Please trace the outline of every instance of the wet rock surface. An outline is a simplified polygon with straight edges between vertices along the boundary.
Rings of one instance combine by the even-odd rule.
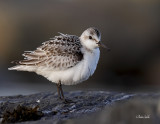
[[[19,105],[33,108],[37,106],[39,107],[39,111],[43,112],[43,117],[36,121],[32,121],[22,122],[20,123],[29,123],[33,124],[46,123],[68,123],[68,120],[73,120],[72,123],[78,123],[75,119],[80,118],[85,118],[89,116],[93,113],[101,112],[103,109],[107,107],[112,108],[116,108],[117,105],[115,104],[120,104],[124,102],[127,102],[131,100],[138,101],[133,99],[137,98],[144,99],[153,99],[157,100],[160,98],[160,94],[158,93],[142,94],[136,94],[130,93],[132,94],[126,93],[110,92],[102,91],[76,91],[72,92],[66,92],[65,95],[66,98],[73,101],[74,102],[66,103],[63,101],[58,99],[57,93],[49,92],[47,92],[35,94],[23,96],[22,95],[14,96],[8,96],[0,97],[0,117],[2,121],[3,113],[6,111],[12,111]],[[154,104],[158,105],[158,102],[154,102]],[[94,118],[90,120],[94,120],[96,118],[92,117]],[[124,105],[120,105],[122,109],[122,107]],[[157,110],[158,109],[154,107],[154,109],[156,109]],[[136,115],[140,114],[142,113],[136,113],[138,114]],[[80,121],[82,120],[78,121],[78,122],[82,122]],[[129,106],[128,109],[130,108]],[[134,117],[135,118],[136,114]]]

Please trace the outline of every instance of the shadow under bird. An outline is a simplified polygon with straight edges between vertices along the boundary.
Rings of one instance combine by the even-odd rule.
[[[97,66],[98,60],[99,60],[100,52],[99,47],[101,46],[108,49],[109,50],[105,45],[101,43],[101,34],[99,30],[93,27],[91,27],[84,31],[80,37],[73,35],[64,34],[60,33],[60,35],[53,38],[47,41],[42,43],[42,45],[35,50],[33,51],[25,51],[23,55],[24,56],[24,60],[19,61],[15,61],[16,65],[8,69],[12,70],[34,72],[45,77],[46,78],[57,85],[58,94],[59,98],[65,101],[64,94],[63,95],[62,85],[74,85],[86,80],[91,76],[92,76]]]

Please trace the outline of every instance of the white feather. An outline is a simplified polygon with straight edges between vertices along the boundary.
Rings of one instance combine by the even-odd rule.
[[[36,69],[36,73],[45,77],[49,80],[54,83],[59,83],[60,80],[62,84],[67,85],[73,85],[81,82],[88,79],[94,72],[97,66],[97,65],[99,58],[100,53],[99,48],[97,48],[91,52],[85,51],[84,58],[84,59],[75,66],[66,70],[59,71],[55,71],[50,68],[43,67],[39,67]]]

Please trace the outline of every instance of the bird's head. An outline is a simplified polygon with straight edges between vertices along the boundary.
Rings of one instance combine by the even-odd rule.
[[[88,29],[84,31],[80,37],[81,41],[83,46],[90,50],[93,50],[101,46],[105,48],[108,48],[103,44],[101,42],[101,34],[99,30],[93,27],[89,28]]]

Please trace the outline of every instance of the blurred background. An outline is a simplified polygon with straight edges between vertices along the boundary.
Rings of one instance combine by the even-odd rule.
[[[14,60],[20,60],[24,58],[21,55],[23,51],[32,50],[41,45],[41,43],[56,35],[58,31],[67,34],[72,34],[80,36],[84,30],[90,27],[96,27],[102,32],[102,41],[112,50],[108,53],[105,49],[101,49],[101,57],[96,71],[90,79],[80,84],[73,86],[64,86],[64,91],[83,90],[105,90],[110,91],[135,92],[157,92],[160,88],[160,0],[90,0],[33,0],[22,1],[18,0],[10,1],[1,1],[0,2],[0,96],[22,94],[28,94],[46,91],[56,91],[56,85],[51,83],[46,79],[33,73],[26,72],[8,71],[8,67],[14,66],[10,62]]]

